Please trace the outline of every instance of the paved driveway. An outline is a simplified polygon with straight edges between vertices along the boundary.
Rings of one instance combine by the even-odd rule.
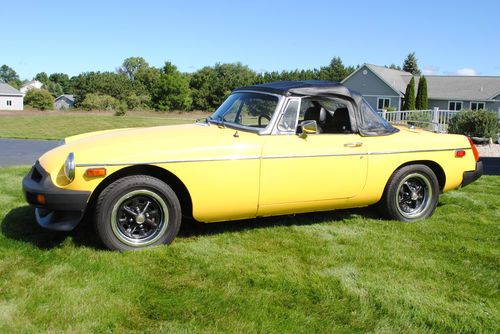
[[[34,140],[6,139],[0,139],[0,166],[25,165],[32,165],[42,154],[58,145],[58,141]]]

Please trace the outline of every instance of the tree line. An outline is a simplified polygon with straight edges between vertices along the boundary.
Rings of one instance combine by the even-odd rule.
[[[76,107],[91,110],[108,110],[123,111],[137,109],[151,109],[163,111],[180,110],[184,111],[197,110],[212,110],[218,107],[230,93],[234,89],[238,87],[276,81],[297,80],[318,80],[341,81],[356,70],[357,66],[345,66],[340,57],[333,57],[328,64],[317,69],[303,69],[263,72],[259,73],[240,63],[218,63],[212,66],[206,66],[192,73],[181,72],[173,63],[167,61],[162,68],[152,66],[142,57],[129,57],[113,72],[87,72],[71,77],[64,73],[53,73],[49,75],[45,72],[37,73],[33,79],[43,82],[43,92],[32,92],[25,97],[25,103],[33,105],[33,101],[45,101],[45,108],[50,108],[50,97],[56,97],[62,94],[74,94]],[[0,69],[0,80],[18,89],[23,84],[15,70],[4,64]],[[397,65],[390,65],[391,69]]]

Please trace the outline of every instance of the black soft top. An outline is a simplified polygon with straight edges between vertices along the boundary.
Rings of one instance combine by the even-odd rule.
[[[316,96],[326,98],[334,98],[340,96],[350,99],[353,103],[355,108],[353,117],[356,119],[357,127],[361,135],[366,136],[375,136],[391,134],[400,131],[391,125],[374,110],[368,104],[359,93],[351,90],[339,83],[330,81],[314,80],[306,80],[302,81],[282,81],[242,87],[233,90],[233,93],[244,91],[255,91],[271,93],[286,96]],[[353,119],[351,119],[351,124],[354,124]]]
[[[306,80],[304,81],[281,81],[242,87],[235,89],[234,92],[249,90],[266,92],[288,96],[292,95],[309,96],[342,95],[350,97],[356,101],[362,97],[357,93],[351,90],[339,83],[330,81],[314,80]]]

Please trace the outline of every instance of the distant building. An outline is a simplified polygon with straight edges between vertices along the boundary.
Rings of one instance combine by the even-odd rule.
[[[4,83],[0,83],[0,110],[23,110],[23,101],[24,95],[18,90],[9,85]]]
[[[500,114],[500,76],[470,76],[440,75],[426,75],[428,90],[428,104],[429,110],[437,107],[442,110],[453,110],[470,109],[474,110],[485,109],[496,111]],[[342,81],[345,86],[360,93],[374,109],[379,110],[391,107],[400,110],[403,104],[406,88],[412,77],[411,73],[370,64],[364,64]],[[417,90],[419,77],[415,75],[415,93]]]
[[[21,86],[20,91],[21,93],[26,94],[29,90],[34,89],[41,89],[43,85],[43,83],[37,80],[33,80],[26,83]]]
[[[75,100],[73,95],[63,94],[56,98],[54,102],[54,109],[58,110],[67,109],[74,107]]]

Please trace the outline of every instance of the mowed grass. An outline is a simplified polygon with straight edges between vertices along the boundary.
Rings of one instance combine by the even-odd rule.
[[[0,168],[0,333],[10,333],[47,331],[57,333],[119,332],[210,333],[216,332],[247,333],[370,333],[498,333],[500,329],[499,299],[500,267],[500,177],[484,177],[466,188],[443,195],[435,215],[429,220],[411,224],[382,220],[369,210],[353,210],[212,224],[185,223],[174,244],[138,252],[119,253],[103,250],[89,226],[83,226],[70,233],[59,233],[43,230],[35,224],[32,209],[25,205],[21,191],[21,178],[28,171],[27,167]]]
[[[22,113],[17,115],[13,113],[0,115],[0,138],[38,139],[53,140],[57,140],[69,136],[87,132],[119,128],[144,127],[179,124],[193,122],[195,119],[188,116],[186,118],[174,117],[168,118],[164,117],[142,116],[113,116],[107,113],[101,115],[94,113],[75,112],[57,113],[48,112],[45,114],[41,113],[33,114]]]

